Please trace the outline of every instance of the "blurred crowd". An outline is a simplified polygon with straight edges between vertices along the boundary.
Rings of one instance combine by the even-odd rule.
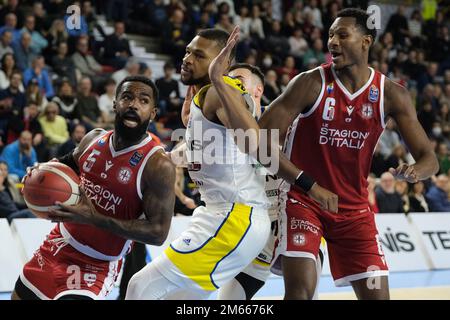
[[[114,124],[113,102],[116,85],[127,76],[142,74],[155,80],[160,92],[158,116],[149,128],[169,150],[173,147],[170,137],[173,130],[182,127],[180,113],[183,100],[183,91],[177,76],[187,44],[200,29],[213,27],[231,31],[236,24],[242,28],[235,61],[258,65],[265,74],[263,105],[267,105],[285,90],[288,82],[299,73],[331,61],[327,48],[328,30],[340,9],[351,6],[367,9],[368,1],[322,0],[143,0],[75,1],[53,0],[7,0],[0,3],[0,218],[21,211],[24,207],[16,188],[24,174],[27,166],[66,154],[78,144],[87,132],[96,127],[111,129]],[[420,122],[434,147],[440,163],[439,175],[429,180],[412,185],[394,180],[388,169],[413,160],[398,133],[394,121],[389,121],[375,152],[369,182],[369,199],[374,210],[381,213],[442,211],[450,212],[449,191],[450,157],[450,1],[421,0],[410,6],[390,5],[391,12],[383,11],[385,22],[370,55],[370,65],[409,89]],[[132,53],[128,34],[151,36],[170,59],[165,63],[159,79],[153,78],[154,70]],[[183,170],[178,169],[176,212],[189,215],[199,202],[198,195]],[[79,28],[68,28],[72,23],[72,14],[65,11],[73,3],[80,8]],[[99,21],[100,14],[114,29],[107,34]]]

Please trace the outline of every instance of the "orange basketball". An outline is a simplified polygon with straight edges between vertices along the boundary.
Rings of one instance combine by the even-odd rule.
[[[34,215],[40,218],[48,219],[48,212],[49,208],[54,207],[56,200],[66,205],[73,205],[79,202],[80,196],[79,186],[80,182],[80,178],[71,168],[64,164],[57,162],[49,162],[40,164],[38,168],[32,170],[31,175],[26,178],[22,191],[25,202]]]

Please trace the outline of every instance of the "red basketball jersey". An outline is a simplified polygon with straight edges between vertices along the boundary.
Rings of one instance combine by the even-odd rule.
[[[292,162],[311,176],[321,186],[337,194],[339,198],[339,209],[348,210],[368,209],[367,177],[370,171],[372,156],[376,145],[385,126],[384,119],[384,88],[385,76],[371,68],[371,74],[367,83],[352,95],[339,80],[330,63],[318,67],[322,80],[321,92],[314,105],[306,112],[299,115],[292,125],[286,141],[285,152]],[[312,200],[297,187],[285,184],[284,189],[294,199],[311,204]]]
[[[87,195],[99,213],[111,217],[124,220],[130,220],[144,217],[143,212],[141,184],[142,173],[149,158],[157,151],[163,148],[149,135],[140,143],[119,151],[115,151],[112,142],[113,130],[98,137],[88,146],[79,159],[80,176]],[[117,260],[127,253],[130,246],[131,241],[99,228],[90,225],[67,223],[60,223],[60,229],[61,233],[75,249],[89,256],[103,260]]]

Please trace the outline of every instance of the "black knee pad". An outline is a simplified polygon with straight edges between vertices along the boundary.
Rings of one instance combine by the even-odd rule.
[[[256,293],[265,283],[265,282],[255,278],[245,273],[241,272],[235,278],[241,285],[243,287],[246,297],[247,300],[250,300]]]

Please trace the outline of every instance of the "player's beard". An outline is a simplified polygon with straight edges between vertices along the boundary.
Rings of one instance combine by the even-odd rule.
[[[115,130],[118,134],[122,138],[127,141],[136,141],[140,139],[146,132],[148,128],[150,122],[150,118],[146,120],[142,121],[140,120],[139,116],[135,113],[131,111],[128,111],[122,114],[116,113],[115,120]],[[129,127],[124,124],[124,116],[131,113],[135,115],[135,117],[138,122],[137,127]]]
[[[210,81],[209,76],[207,73],[205,76],[198,78],[194,78],[192,74],[191,75],[189,78],[185,79],[181,78],[181,82],[185,85],[196,85],[200,84],[203,86],[209,83]]]

